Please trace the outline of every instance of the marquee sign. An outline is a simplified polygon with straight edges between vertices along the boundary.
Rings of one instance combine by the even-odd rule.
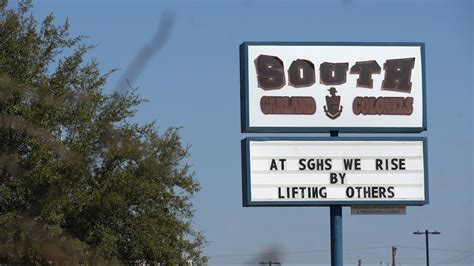
[[[275,43],[271,42],[255,43],[246,42],[240,46],[241,74],[241,90],[242,132],[248,133],[269,132],[327,132],[335,130],[342,132],[420,132],[426,130],[426,112],[424,70],[424,45],[420,43]]]
[[[293,206],[364,205],[423,205],[428,203],[427,164],[426,151],[427,147],[426,138],[340,138],[336,140],[332,138],[263,138],[253,137],[242,140],[243,188],[243,206]]]

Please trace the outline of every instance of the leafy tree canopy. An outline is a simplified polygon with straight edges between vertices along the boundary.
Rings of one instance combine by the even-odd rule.
[[[92,48],[83,44],[83,37],[70,37],[68,21],[59,26],[55,25],[53,14],[39,22],[31,15],[31,1],[20,1],[15,9],[9,8],[7,1],[1,0],[0,8],[0,263],[25,264],[88,264],[154,262],[170,264],[182,262],[189,259],[200,260],[204,240],[201,233],[193,230],[193,210],[190,199],[200,188],[184,159],[188,156],[188,147],[182,144],[177,128],[171,128],[159,135],[155,124],[139,125],[130,121],[135,113],[135,107],[144,101],[133,92],[107,95],[103,91],[109,73],[101,73],[96,59],[85,63],[84,56]]]

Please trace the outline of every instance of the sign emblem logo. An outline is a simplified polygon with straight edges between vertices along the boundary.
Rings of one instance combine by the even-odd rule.
[[[337,118],[341,115],[343,108],[344,107],[340,105],[341,100],[341,96],[337,95],[336,94],[337,90],[333,87],[332,87],[328,90],[331,96],[326,96],[326,105],[324,106],[324,110],[326,114],[329,118],[333,120]]]

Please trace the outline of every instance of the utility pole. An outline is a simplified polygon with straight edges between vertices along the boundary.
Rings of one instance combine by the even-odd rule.
[[[281,263],[279,262],[275,262],[269,261],[267,262],[261,262],[258,264],[263,265],[270,265],[268,266],[277,265],[281,265]]]
[[[437,231],[433,231],[431,232],[427,230],[426,230],[423,232],[418,231],[413,233],[413,234],[420,235],[425,235],[426,251],[426,265],[429,266],[429,234],[437,235],[441,234],[441,233]]]
[[[396,266],[396,254],[397,248],[394,246],[392,246],[392,266]]]

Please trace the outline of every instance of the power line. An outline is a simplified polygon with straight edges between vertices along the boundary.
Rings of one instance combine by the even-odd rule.
[[[318,250],[296,251],[281,252],[265,253],[253,253],[231,254],[221,254],[206,256],[209,258],[232,257],[258,256],[261,255],[263,256],[268,255],[284,255],[303,254],[318,253],[325,252],[329,252],[328,248],[323,250]],[[393,246],[374,246],[372,247],[350,248],[343,249],[346,251],[365,250],[379,249],[386,248],[390,248]],[[461,250],[449,249],[433,248],[429,248],[430,251],[434,251],[455,252],[459,253],[474,252],[471,247],[471,251]],[[420,249],[425,250],[425,247],[419,247],[405,246],[397,245],[396,247],[402,248],[415,249]]]
[[[467,251],[465,250],[461,250],[449,249],[433,248],[429,248],[430,251],[437,251],[454,252],[461,253],[470,252],[474,252],[474,251],[471,250],[474,248],[470,248],[472,249]],[[402,248],[419,249],[425,250],[425,248],[424,247],[420,247],[402,246],[398,246],[396,247]]]
[[[281,252],[265,253],[255,253],[233,254],[213,255],[207,256],[208,258],[225,257],[238,257],[243,256],[241,257],[248,256],[253,256],[264,255],[262,256],[269,255],[276,255],[280,254],[282,255],[301,254],[316,253],[325,252],[329,252],[328,248],[323,250],[319,250],[301,251]],[[376,246],[374,247],[350,248],[345,249],[343,249],[347,251],[360,250],[370,250],[375,249],[386,248],[390,246]]]
[[[277,255],[281,255],[300,254],[314,253],[325,252],[329,252],[329,250],[314,250],[312,251],[303,251],[283,252],[263,253],[256,253],[236,254],[231,254],[215,255],[207,256],[209,258],[232,257],[237,257],[254,256],[258,256]]]
[[[473,247],[469,250],[467,250],[463,253],[470,253],[466,255],[463,255],[465,254],[458,256],[454,256],[456,257],[452,258],[435,263],[435,265],[437,265],[452,264],[452,263],[461,261],[470,257],[474,255],[474,247]]]
[[[292,264],[309,264],[324,263],[328,264],[330,259],[316,260],[312,259],[310,260],[305,260],[304,262],[300,261],[296,261],[286,260],[281,262],[287,264],[289,263]],[[210,265],[256,265],[259,263],[253,262],[242,262],[232,261],[222,262],[210,262],[209,266]],[[389,259],[386,257],[362,257],[364,261],[367,260],[366,263],[378,264],[379,262],[390,263],[385,259]],[[442,262],[438,262],[433,265],[455,265],[459,264],[459,260],[463,259],[467,259],[468,257],[459,258],[455,257],[456,260],[451,259],[451,261]],[[419,261],[420,260],[424,260],[424,258],[403,258],[398,260],[401,262],[401,265],[406,265],[406,263],[410,263],[410,261],[415,260]],[[344,259],[356,259],[356,261],[361,258],[361,257],[345,256],[344,255]]]
[[[259,265],[270,265],[268,266],[277,265],[281,265],[281,263],[279,262],[272,262],[271,260],[267,262],[260,262]]]

